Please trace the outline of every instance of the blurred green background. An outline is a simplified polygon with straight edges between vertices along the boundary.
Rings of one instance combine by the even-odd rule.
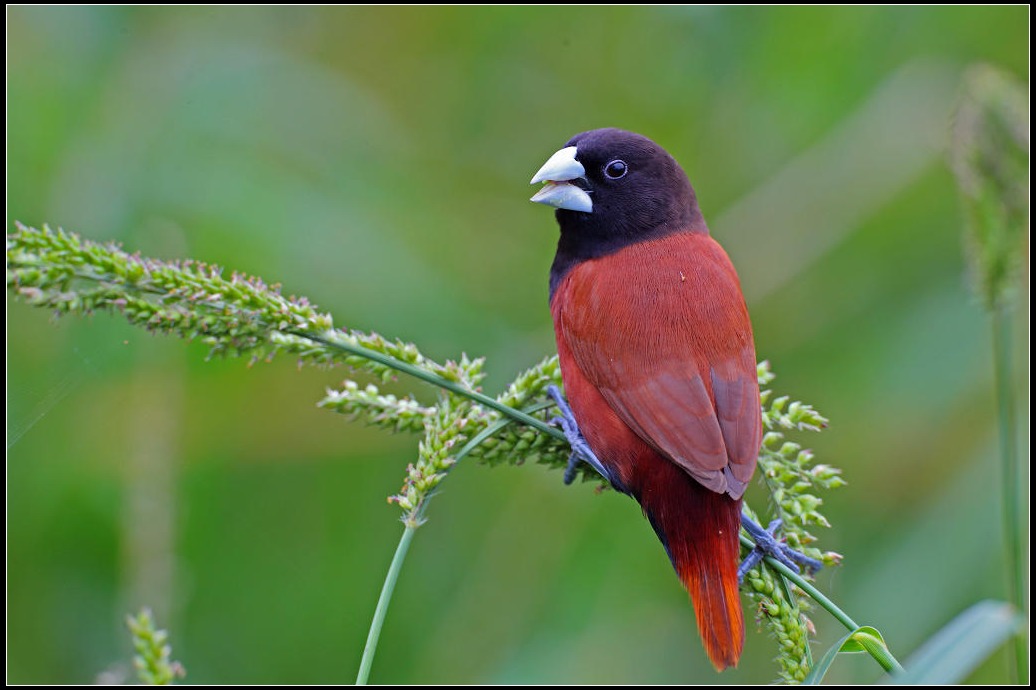
[[[282,283],[286,293],[307,295],[344,325],[416,341],[429,356],[487,355],[491,394],[555,348],[545,297],[557,230],[549,210],[527,202],[531,173],[575,132],[606,125],[638,130],[664,146],[686,167],[711,228],[739,269],[754,321],[758,353],[774,363],[777,390],[812,403],[832,419],[827,432],[804,440],[822,461],[843,467],[850,486],[828,495],[821,546],[845,553],[844,567],[820,574],[819,585],[860,622],[878,626],[900,660],[970,603],[1004,595],[990,334],[964,273],[959,202],[945,159],[949,119],[962,71],[974,61],[993,61],[1028,82],[1028,7],[973,8],[8,8],[8,18],[8,223],[50,224],[162,258],[195,257]],[[344,372],[205,359],[205,346],[155,338],[106,316],[62,321],[8,299],[7,680],[17,683],[89,683],[101,673],[127,674],[131,651],[122,616],[145,603],[155,609],[193,683],[351,683],[383,577],[402,527],[384,497],[398,490],[418,439],[386,436],[313,406]],[[773,680],[773,643],[751,626],[741,668],[717,676],[703,656],[690,606],[653,534],[631,500],[561,483],[561,475],[535,466],[491,470],[472,464],[454,472],[415,541],[388,618],[371,680],[386,683],[753,683]],[[872,659],[840,658],[829,678],[864,683],[881,675]],[[815,613],[819,652],[844,632],[829,615]],[[998,654],[972,680],[1002,682],[1007,664]],[[1019,311],[1018,352],[1026,352],[1027,303]],[[1018,355],[1019,389],[1028,381],[1027,359]]]

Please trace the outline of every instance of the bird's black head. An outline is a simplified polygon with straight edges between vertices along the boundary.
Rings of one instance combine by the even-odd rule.
[[[573,137],[543,165],[532,181],[548,183],[531,200],[554,206],[561,233],[551,277],[551,293],[567,271],[581,261],[606,255],[638,242],[654,239],[678,232],[707,232],[690,182],[681,167],[665,150],[644,136],[615,128],[605,128],[580,133]]]

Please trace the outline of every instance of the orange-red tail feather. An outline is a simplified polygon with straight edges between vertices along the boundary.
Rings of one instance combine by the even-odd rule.
[[[707,654],[718,671],[738,664],[744,641],[744,625],[737,574],[740,555],[739,540],[741,501],[705,488],[674,464],[659,458],[646,480],[635,493],[652,525],[665,546],[676,572],[691,596],[699,629]]]

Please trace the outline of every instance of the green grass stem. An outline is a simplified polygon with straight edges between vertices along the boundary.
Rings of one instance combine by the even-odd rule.
[[[407,524],[394,555],[383,585],[369,631],[356,680],[356,685],[367,685],[381,631],[398,578],[416,530],[418,526]]]
[[[1003,520],[1009,599],[1019,612],[1027,612],[1024,585],[1026,578],[1026,560],[1023,556],[1024,542],[1023,525],[1026,519],[1024,513],[1024,494],[1027,484],[1023,476],[1017,448],[1018,426],[1012,370],[1011,316],[1009,306],[1002,304],[992,309],[993,354],[998,405],[998,422],[1001,465]],[[1028,654],[1026,634],[1023,627],[1014,638],[1012,672],[1014,683],[1028,683]]]

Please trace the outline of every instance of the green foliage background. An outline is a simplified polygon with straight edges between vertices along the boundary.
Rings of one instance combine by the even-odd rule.
[[[1004,594],[988,323],[965,281],[959,202],[943,151],[959,76],[974,60],[994,61],[1027,82],[1027,8],[48,8],[8,7],[8,223],[52,224],[162,258],[193,257],[283,282],[285,293],[306,294],[343,324],[416,341],[430,356],[488,355],[490,393],[554,348],[546,300],[546,276],[557,232],[549,210],[527,203],[529,177],[573,132],[615,125],[649,134],[683,162],[714,233],[738,265],[753,317],[759,354],[773,361],[781,391],[815,404],[833,423],[813,444],[819,459],[843,467],[850,487],[830,495],[821,546],[847,554],[844,567],[819,575],[820,586],[862,623],[877,625],[901,659],[972,601]],[[122,620],[143,603],[152,607],[194,682],[350,682],[400,526],[384,497],[397,491],[417,441],[363,428],[313,406],[340,373],[204,359],[204,346],[156,339],[107,317],[57,322],[8,298],[8,681],[83,683],[133,653]],[[561,484],[561,473],[470,466],[453,473],[415,544],[388,617],[372,679],[377,682],[766,682],[775,677],[770,640],[750,632],[741,669],[716,677],[697,642],[693,613],[649,527],[628,499]],[[830,680],[874,681],[879,672],[867,657],[836,663]],[[973,679],[1002,682],[1006,665],[997,655]],[[845,632],[818,612],[818,639],[830,644]]]

